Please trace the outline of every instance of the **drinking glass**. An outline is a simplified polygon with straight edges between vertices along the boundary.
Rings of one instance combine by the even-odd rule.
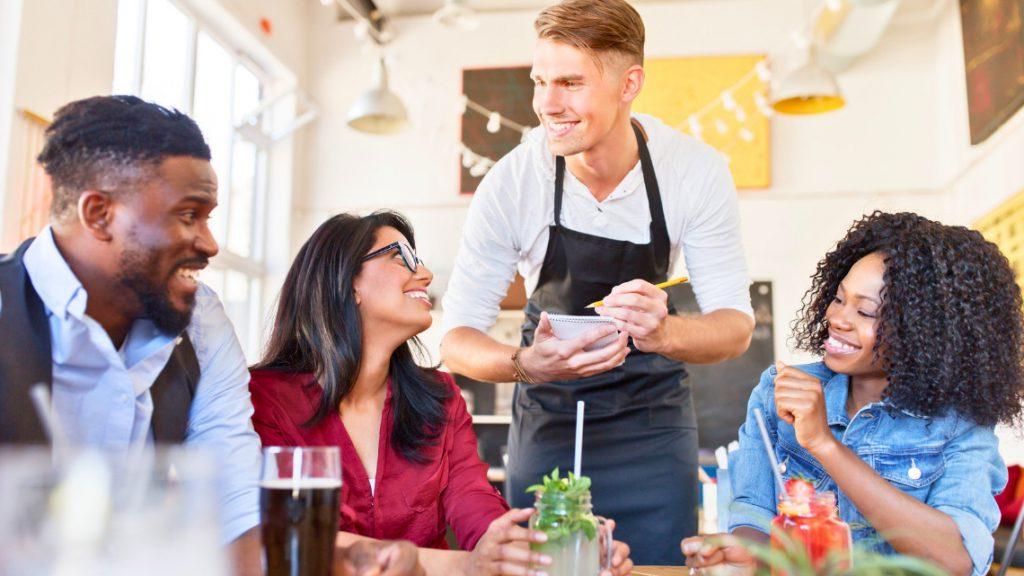
[[[261,477],[261,523],[268,576],[330,576],[336,535],[339,522],[339,502],[342,479],[339,448],[335,447],[264,447]]]

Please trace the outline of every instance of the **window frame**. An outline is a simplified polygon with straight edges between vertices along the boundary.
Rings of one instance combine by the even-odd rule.
[[[209,22],[184,0],[159,0],[167,3],[187,18],[187,46],[185,82],[187,91],[183,100],[188,108],[181,111],[192,116],[195,106],[200,34],[205,34],[231,57],[232,64],[231,93],[229,97],[231,105],[229,119],[232,135],[224,164],[228,174],[219,174],[219,215],[223,220],[223,233],[217,240],[221,250],[211,261],[210,270],[220,275],[222,288],[227,286],[229,273],[236,272],[245,277],[248,285],[248,303],[244,316],[248,330],[238,335],[248,358],[258,351],[264,318],[263,301],[270,270],[267,262],[269,183],[273,180],[271,150],[267,144],[248,139],[235,128],[235,118],[250,111],[236,109],[235,93],[238,70],[242,66],[256,77],[259,87],[259,102],[266,98],[269,88],[288,80],[273,74],[247,53],[243,46],[220,33],[220,28]],[[151,0],[119,0],[115,58],[114,91],[140,94],[145,81],[146,24]],[[232,187],[236,171],[235,153],[239,138],[252,145],[255,152],[249,242],[249,255],[245,256],[231,250],[228,243],[232,233]],[[134,4],[135,18],[122,26],[121,19],[125,4]],[[260,125],[273,125],[273,106],[260,112]],[[127,56],[122,55],[122,42],[129,40],[124,34],[132,34]],[[226,294],[217,293],[223,302]],[[118,69],[127,66],[129,70]]]

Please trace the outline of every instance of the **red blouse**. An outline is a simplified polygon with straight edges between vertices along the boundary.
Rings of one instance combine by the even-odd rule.
[[[339,416],[329,417],[312,427],[301,426],[315,411],[322,392],[310,373],[291,373],[257,369],[251,373],[250,390],[255,411],[253,422],[264,446],[339,446],[342,460],[342,481],[340,530],[378,539],[406,539],[421,547],[447,548],[445,540],[446,524],[451,526],[462,549],[471,551],[493,520],[508,510],[507,503],[486,479],[487,466],[478,458],[476,438],[466,406],[452,377],[444,372],[437,372],[441,384],[451,388],[451,396],[445,407],[447,419],[437,444],[422,449],[427,458],[426,464],[416,464],[402,457],[390,443],[393,424],[390,380],[382,418],[374,492],[370,490],[369,477]]]

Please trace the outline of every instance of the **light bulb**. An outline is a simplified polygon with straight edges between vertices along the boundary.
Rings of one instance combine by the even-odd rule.
[[[719,118],[715,120],[715,128],[719,134],[724,134],[728,132],[728,126],[725,121]]]
[[[721,98],[723,105],[726,110],[731,111],[736,108],[737,104],[730,90],[722,91]]]
[[[771,78],[771,71],[766,60],[761,60],[756,64],[755,69],[759,79],[763,82],[769,82]]]
[[[689,131],[693,134],[700,134],[702,131],[702,127],[698,118],[694,115],[690,115],[688,118]]]
[[[492,112],[489,114],[488,121],[486,127],[487,131],[491,133],[496,133],[500,130],[501,126],[501,117],[500,113],[496,112]]]
[[[755,134],[750,130],[746,128],[742,128],[739,132],[740,138],[746,142],[753,142],[755,138]]]

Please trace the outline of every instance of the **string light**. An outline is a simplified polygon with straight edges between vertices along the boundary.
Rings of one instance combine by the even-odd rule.
[[[721,98],[723,106],[727,111],[732,111],[737,108],[737,104],[730,90],[726,90],[721,93]]]
[[[491,112],[488,116],[488,121],[486,125],[486,130],[491,133],[497,133],[501,128],[501,124],[502,116],[497,112]]]
[[[747,110],[736,98],[736,94],[755,78],[762,84],[768,84],[772,79],[771,60],[780,50],[776,50],[758,62],[734,83],[698,110],[689,115],[683,123],[676,125],[677,129],[688,132],[694,139],[703,140],[704,120],[718,108],[732,113],[738,126],[737,137],[718,147],[725,162],[732,162],[728,152],[741,142],[750,143],[757,139],[756,133],[744,125],[749,117]],[[526,142],[531,127],[521,125],[471,100],[464,95],[456,109],[461,116],[468,108],[487,118],[486,130],[496,134],[503,127],[522,132],[521,141]],[[789,41],[801,50],[806,50],[811,44],[810,31],[824,10],[841,11],[845,6],[845,0],[823,0],[807,23],[789,36]],[[462,164],[475,176],[483,174],[494,165],[494,160],[479,155],[462,145]],[[767,118],[773,117],[775,113],[762,88],[758,87],[751,95],[754,107],[759,114]],[[729,124],[721,118],[715,118],[712,123],[718,134],[724,135],[730,132]]]
[[[755,66],[755,70],[757,75],[759,79],[762,83],[768,83],[771,79],[771,71],[769,67],[766,59],[758,62]]]

